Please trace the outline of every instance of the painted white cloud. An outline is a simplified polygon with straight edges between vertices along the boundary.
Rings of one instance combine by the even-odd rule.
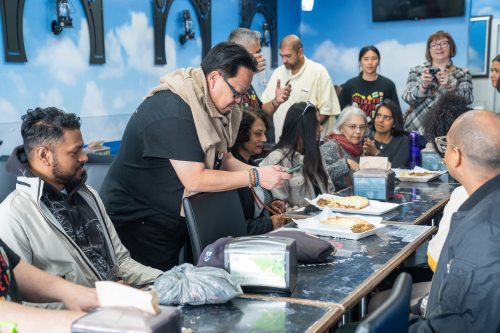
[[[110,30],[107,34],[105,39],[106,47],[106,64],[100,72],[99,77],[100,79],[111,78],[116,78],[121,77],[125,74],[124,67],[124,60],[122,55],[122,51],[120,42],[114,31]]]
[[[309,25],[303,22],[301,22],[299,27],[299,31],[301,35],[316,35],[317,33],[318,32]]]
[[[425,42],[419,43],[402,44],[396,40],[386,40],[375,45],[379,50],[381,54],[380,73],[394,81],[399,96],[401,96],[406,84],[407,76],[410,68],[422,63],[425,59]],[[319,45],[315,50],[312,58],[317,61],[323,64],[329,71],[335,84],[341,84],[353,77],[359,72],[358,60],[359,48],[348,48],[341,45],[336,45],[332,41],[328,40]],[[402,104],[402,110],[406,109],[405,104]]]
[[[160,76],[176,68],[175,42],[168,34],[165,39],[167,62],[167,66],[153,66],[150,64],[154,63],[154,47],[153,28],[149,25],[145,13],[141,12],[131,12],[131,22],[116,28],[116,35],[127,56],[127,66],[143,73],[156,76]]]
[[[482,60],[480,56],[477,51],[477,50],[474,49],[469,47],[468,52],[468,67],[471,72],[483,72],[485,68],[482,68]]]
[[[19,116],[14,107],[10,102],[3,98],[0,98],[0,113],[2,116],[2,123],[14,122],[19,121]],[[5,138],[2,139],[5,140]]]
[[[190,66],[195,67],[199,67],[201,63],[201,55],[197,55],[195,56],[191,59]]]
[[[55,88],[52,88],[47,91],[44,91],[40,92],[39,102],[39,106],[42,107],[52,107],[50,106],[56,107],[68,112],[75,112],[72,110],[66,110],[65,106],[64,105],[64,99],[63,95],[59,89]]]
[[[43,44],[44,47],[39,49],[34,61],[36,65],[44,66],[53,74],[56,79],[65,84],[69,85],[73,85],[77,82],[78,76],[88,69],[89,43],[88,26],[86,20],[82,20],[78,35],[78,39],[77,43],[65,36],[57,38],[51,34]]]
[[[79,116],[86,117],[99,116],[103,116],[107,114],[104,104],[102,95],[99,88],[95,82],[96,81],[87,81],[86,85],[82,104],[82,108]]]
[[[11,82],[15,88],[15,90],[20,95],[18,96],[22,96],[26,94],[26,85],[22,76],[18,74],[14,71],[13,70],[9,70],[6,74],[6,79],[11,81]]]

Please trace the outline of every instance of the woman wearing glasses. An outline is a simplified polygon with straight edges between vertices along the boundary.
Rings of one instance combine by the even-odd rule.
[[[426,57],[427,61],[423,65],[419,65],[411,69],[407,81],[406,88],[403,93],[403,98],[410,106],[405,116],[404,129],[407,131],[416,131],[420,134],[423,134],[422,123],[428,111],[438,98],[448,91],[454,91],[459,95],[465,98],[468,104],[473,103],[473,96],[472,79],[468,69],[464,69],[454,65],[451,60],[456,54],[456,46],[454,41],[449,33],[440,30],[432,34],[427,40]]]
[[[399,106],[399,100],[395,85],[393,81],[377,73],[380,63],[380,52],[375,46],[371,45],[362,48],[359,53],[358,60],[361,70],[358,76],[352,78],[343,84],[339,99],[340,105],[342,109],[350,104],[358,107],[364,111],[367,116],[373,119],[376,106],[386,99],[391,99]]]
[[[261,187],[253,188],[245,187],[238,190],[245,218],[247,222],[247,230],[249,235],[255,235],[267,233],[284,225],[285,221],[281,214],[285,207],[285,203],[280,200],[273,200],[271,192]],[[236,140],[231,150],[232,155],[240,161],[250,165],[257,166],[256,162],[253,160],[253,156],[261,154],[267,139],[266,135],[267,131],[267,119],[266,114],[262,111],[243,111],[242,118]],[[270,212],[265,209],[269,208]]]
[[[282,133],[278,142],[271,153],[260,163],[260,166],[275,165],[279,165],[289,169],[293,168],[292,178],[286,181],[283,187],[274,189],[272,191],[273,196],[284,201],[290,206],[303,206],[308,203],[304,198],[313,198],[322,193],[333,193],[335,189],[325,169],[325,165],[319,149],[319,141],[321,129],[319,121],[319,111],[315,106],[308,102],[300,102],[292,105],[287,112],[284,122]]]
[[[325,138],[325,142],[320,148],[322,154],[326,162],[327,171],[334,184],[337,191],[352,185],[351,173],[359,170],[359,158],[363,152],[363,143],[367,127],[367,118],[365,113],[359,108],[353,106],[349,106],[343,109],[339,116],[332,132]]]
[[[363,147],[363,154],[366,156],[377,156],[388,157],[393,168],[406,168],[409,156],[409,138],[404,134],[402,115],[398,105],[391,100],[387,99],[377,106],[372,124],[372,135],[365,140]]]

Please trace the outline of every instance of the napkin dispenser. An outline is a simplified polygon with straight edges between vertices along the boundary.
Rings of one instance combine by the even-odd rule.
[[[224,268],[233,276],[237,278],[244,292],[263,293],[277,293],[290,294],[295,288],[297,281],[297,258],[296,243],[294,239],[282,237],[258,236],[236,238],[225,246],[224,257]]]
[[[395,175],[394,171],[390,169],[391,166],[387,158],[381,157],[361,157],[359,165],[361,169],[353,174],[353,191],[354,195],[364,196],[371,199],[387,201],[394,195],[395,181]]]

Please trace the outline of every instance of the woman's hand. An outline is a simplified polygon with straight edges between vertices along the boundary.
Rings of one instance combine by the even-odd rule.
[[[380,152],[377,148],[374,141],[368,138],[367,137],[363,145],[363,154],[366,156],[376,156],[380,154]]]
[[[351,159],[347,159],[347,162],[349,166],[352,171],[359,171],[360,169],[359,164],[353,160]]]
[[[449,84],[449,75],[447,71],[446,70],[444,71],[439,71],[436,75],[436,77],[438,81],[441,86],[445,86]]]
[[[285,225],[285,224],[287,220],[280,214],[279,215],[275,215],[271,216],[272,223],[273,227],[273,229],[277,229]]]
[[[424,90],[426,90],[429,86],[431,83],[433,79],[433,75],[431,74],[430,73],[428,68],[427,68],[422,72],[421,79],[421,88]]]
[[[286,209],[286,205],[284,201],[280,200],[275,200],[271,203],[270,208],[271,208],[279,214],[284,213]]]
[[[285,181],[291,178],[293,175],[286,173],[286,168],[278,165],[273,165],[271,166],[266,166],[257,168],[259,176],[259,183],[263,188],[270,189],[282,187]]]

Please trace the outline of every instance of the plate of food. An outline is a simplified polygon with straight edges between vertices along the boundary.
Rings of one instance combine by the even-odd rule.
[[[410,182],[428,182],[442,175],[448,171],[432,171],[418,167],[417,167],[413,169],[392,169],[395,173],[395,177],[401,181]]]
[[[393,203],[371,200],[361,196],[350,196],[344,197],[328,194],[322,194],[312,200],[306,199],[309,203],[321,209],[328,207],[333,211],[347,213],[354,213],[364,215],[382,215],[398,207],[399,203]]]
[[[379,229],[385,227],[385,225],[381,224],[382,218],[373,216],[345,215],[334,213],[328,208],[325,208],[322,213],[314,217],[304,219],[294,220],[298,227],[300,229],[306,232],[318,235],[331,237],[342,238],[357,240],[374,234]]]

